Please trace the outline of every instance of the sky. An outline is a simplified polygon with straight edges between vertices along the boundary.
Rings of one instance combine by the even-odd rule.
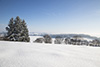
[[[23,20],[23,18],[26,22],[27,26],[29,30],[29,32],[40,32],[53,33],[57,33],[61,34],[62,33],[64,34],[69,33],[86,34],[87,34],[100,37],[100,0],[0,0],[0,32],[5,31],[5,27],[7,27],[10,19],[13,17],[13,18],[17,18],[15,17],[18,16]]]

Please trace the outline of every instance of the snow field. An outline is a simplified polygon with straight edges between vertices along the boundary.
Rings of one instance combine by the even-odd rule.
[[[12,42],[4,41],[0,41],[0,67],[100,67],[100,47],[83,46],[68,45],[58,44],[47,44],[41,43],[43,44],[39,43],[33,43],[33,39],[34,40],[38,37],[31,37],[31,43],[19,42]]]

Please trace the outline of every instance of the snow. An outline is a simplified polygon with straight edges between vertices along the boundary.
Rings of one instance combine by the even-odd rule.
[[[31,35],[31,41],[30,43],[20,42],[12,42],[4,41],[0,41],[0,67],[100,67],[100,47],[83,46],[70,45],[58,44],[47,44],[41,43],[43,44],[39,43],[33,43],[31,42],[37,38],[37,37],[32,37]],[[37,36],[39,37],[41,36]]]
[[[33,41],[34,41],[38,38],[44,38],[41,36],[30,36],[30,42],[33,43]]]
[[[84,38],[83,39],[88,41],[92,41],[94,39]]]

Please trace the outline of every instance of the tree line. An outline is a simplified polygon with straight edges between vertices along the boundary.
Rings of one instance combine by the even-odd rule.
[[[41,38],[38,38],[34,41],[32,42],[39,43],[48,43],[53,44],[51,43],[58,44],[64,44],[68,45],[66,44],[73,45],[80,45],[93,46],[100,46],[100,41],[96,39],[95,39],[91,41],[84,40],[83,37],[79,36],[75,36],[71,37],[63,38],[60,36],[56,36],[53,41],[51,37],[49,36],[51,35],[45,35]]]
[[[0,37],[0,40],[13,41],[28,42],[30,42],[29,32],[26,24],[25,20],[20,19],[20,17],[18,16],[14,19],[15,18],[11,18],[9,22],[8,27],[6,27],[7,33],[4,37]],[[80,45],[85,45],[96,46],[100,46],[100,41],[96,39],[92,41],[89,41],[85,40],[80,36],[73,36],[72,38],[70,37],[64,38],[60,36],[56,36],[54,42],[54,44],[60,44],[64,43],[65,44]],[[44,42],[45,43],[52,43],[52,39],[50,35],[44,35],[43,38],[38,38],[33,42],[42,43]]]

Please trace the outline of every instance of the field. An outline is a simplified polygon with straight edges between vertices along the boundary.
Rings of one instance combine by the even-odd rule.
[[[0,67],[100,67],[100,47],[83,46],[72,45],[58,44],[52,44],[36,43],[31,42],[37,38],[38,37],[33,37],[35,36],[31,37],[31,41],[30,43],[20,42],[14,42],[4,41],[0,41]]]

